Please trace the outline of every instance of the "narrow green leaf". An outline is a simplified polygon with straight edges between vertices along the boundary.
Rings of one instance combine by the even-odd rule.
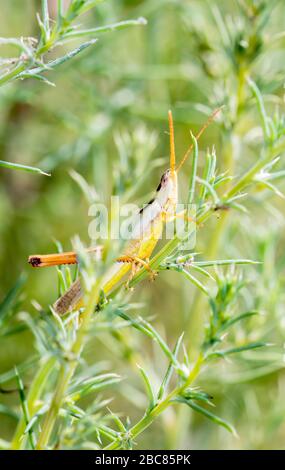
[[[50,342],[50,338],[47,338],[45,334],[44,330],[40,329],[37,324],[32,317],[25,312],[24,311],[21,315],[21,319],[26,322],[26,323],[33,334],[37,342],[37,346],[39,350],[41,353],[46,352],[50,352],[48,353],[54,352],[53,349],[52,343]]]
[[[172,362],[170,362],[167,369],[161,385],[157,396],[157,400],[159,400],[162,398],[171,378],[172,374],[174,370]],[[184,333],[182,333],[178,339],[175,345],[173,352],[173,356],[177,359],[177,358],[181,344],[183,339]]]
[[[248,78],[248,83],[257,101],[258,110],[261,118],[262,126],[265,140],[270,140],[271,134],[270,129],[268,123],[268,117],[266,112],[262,95],[260,92],[259,88],[257,86],[254,81]]]
[[[115,414],[108,408],[109,411],[112,419],[117,425],[120,431],[121,432],[125,433],[127,430],[120,418]]]
[[[97,391],[104,389],[109,386],[113,385],[121,381],[121,377],[119,375],[112,373],[103,374],[84,380],[72,385],[69,389],[67,395],[68,399],[75,401],[77,401],[83,397],[93,392]]]
[[[63,0],[57,0],[57,25],[58,29],[60,29],[62,25],[63,15]]]
[[[209,151],[209,148],[207,148],[206,157],[206,161],[204,166],[202,178],[206,181],[209,181],[210,172],[211,164],[211,155]],[[206,191],[206,187],[201,185],[199,197],[200,202],[201,202],[205,199]]]
[[[57,272],[58,288],[58,296],[61,296],[67,289],[67,284],[63,271],[62,267],[56,267]]]
[[[203,391],[196,390],[190,389],[188,389],[183,392],[183,397],[188,400],[194,400],[201,401],[207,404],[207,405],[214,406],[211,400],[214,398],[207,393]]]
[[[166,355],[171,361],[173,365],[178,372],[178,373],[182,373],[180,365],[174,355],[160,335],[154,328],[151,324],[142,319],[142,322],[152,334],[153,339],[157,342],[163,351]]]
[[[80,46],[73,50],[69,52],[63,56],[49,62],[44,66],[40,67],[36,67],[24,72],[19,73],[15,78],[22,78],[22,75],[25,75],[27,79],[28,77],[29,76],[33,76],[34,74],[38,75],[41,73],[46,72],[64,63],[77,55],[83,51],[90,46],[95,44],[97,41],[97,39],[93,39],[82,44]]]
[[[16,365],[15,367],[15,374],[17,382],[20,400],[23,414],[26,425],[28,425],[30,420],[28,406],[25,394],[24,387],[22,380],[19,374]],[[29,441],[32,449],[34,450],[36,445],[36,439],[34,434],[32,430],[28,431]]]
[[[85,13],[92,8],[93,8],[99,4],[104,2],[106,0],[90,0],[86,2],[85,1],[85,5],[84,3],[81,8],[80,13],[81,14]]]
[[[216,424],[223,427],[230,432],[237,438],[237,434],[233,426],[225,420],[219,417],[206,409],[202,407],[190,400],[188,400],[182,397],[178,397],[175,401],[186,404],[194,410],[203,415],[210,420]]]
[[[146,372],[143,368],[143,367],[137,364],[137,368],[138,367],[143,379],[145,384],[146,390],[149,400],[149,410],[153,409],[155,405],[156,401],[155,402],[155,397],[150,380]]]
[[[266,188],[273,192],[275,194],[283,199],[284,199],[285,196],[284,195],[275,185],[271,183],[267,180],[262,180],[260,183]]]
[[[40,47],[40,46],[44,46],[46,43],[47,39],[47,35],[45,27],[41,17],[39,13],[37,13],[36,16],[38,24],[40,31],[40,36],[39,49]]]
[[[12,287],[0,304],[0,322],[3,323],[3,322],[9,313],[18,297],[19,294],[26,280],[26,275],[22,274],[18,279],[14,286]]]
[[[118,30],[124,29],[130,26],[145,25],[147,24],[147,20],[141,17],[137,19],[128,20],[115,23],[95,28],[88,29],[82,30],[75,30],[68,32],[64,34],[63,39],[67,39],[74,38],[97,35],[102,33],[111,32]]]
[[[208,290],[196,277],[191,274],[185,269],[183,269],[182,272],[185,277],[193,284],[197,287],[205,294],[208,296],[210,295],[209,291]]]
[[[196,266],[194,262],[191,266],[191,269],[194,270],[195,270],[201,274],[202,274],[208,278],[214,280],[214,277],[207,271],[201,267],[197,265]]]
[[[194,262],[196,266],[204,267],[217,266],[239,265],[243,265],[252,264],[252,265],[256,264],[260,264],[261,262],[253,260],[247,259],[228,259],[228,260],[198,261]]]
[[[224,357],[227,355],[238,353],[246,351],[253,349],[256,349],[262,347],[268,346],[268,343],[262,342],[254,342],[256,343],[251,343],[238,347],[228,349],[219,351],[215,351],[207,355],[207,359],[217,357]]]
[[[193,154],[192,167],[190,177],[189,187],[188,198],[188,203],[189,205],[193,204],[194,199],[195,195],[195,188],[197,171],[198,153],[198,145],[197,140],[191,131],[191,137],[193,145]]]
[[[47,176],[51,176],[51,175],[38,168],[21,164],[13,163],[5,161],[0,160],[0,167],[8,168],[11,169],[24,171],[34,173],[41,174]]]
[[[281,170],[273,173],[271,173],[266,177],[270,180],[274,180],[280,178],[284,178],[285,176],[285,170]]]
[[[83,416],[86,416],[86,412],[76,405],[70,402],[66,403],[66,409],[62,409],[60,410],[77,419],[81,419],[85,417]]]
[[[160,265],[160,270],[173,270],[183,274],[187,279],[197,287],[205,294],[209,297],[209,292],[205,286],[195,277],[186,269],[182,266],[184,265],[179,265],[174,263],[170,263],[166,265]]]
[[[34,427],[37,422],[38,422],[40,417],[44,415],[48,410],[50,406],[50,404],[49,403],[45,403],[37,412],[37,413],[33,415],[26,427],[24,433],[25,434],[29,433]]]
[[[234,179],[232,176],[226,176],[223,174],[221,175],[216,177],[214,182],[213,185],[213,186],[215,189],[219,187],[223,184],[225,183],[230,182]]]
[[[256,311],[248,311],[234,317],[227,321],[219,328],[219,332],[223,331],[229,328],[236,323],[243,320],[258,314],[260,312]]]
[[[208,148],[206,156],[206,161],[203,173],[203,180],[209,182],[214,177],[216,165],[216,155],[214,149],[212,153],[210,153]],[[199,202],[200,204],[205,200],[207,193],[207,189],[205,185],[201,185],[199,198]]]
[[[141,319],[137,320],[136,319],[131,317],[127,314],[120,308],[113,310],[114,315],[119,316],[119,317],[124,319],[127,322],[133,327],[147,336],[151,338],[153,337],[152,333],[142,324],[142,320]]]
[[[48,4],[48,0],[41,0],[42,5],[42,9],[43,23],[45,29],[46,35],[47,40],[49,37],[49,17]]]
[[[98,201],[99,197],[95,190],[92,186],[88,184],[85,178],[80,174],[74,170],[72,168],[69,173],[71,177],[78,185],[82,191],[82,192],[86,198],[86,199],[89,204],[93,204],[94,202]]]
[[[109,427],[105,425],[101,424],[97,426],[100,433],[104,435],[111,440],[116,439],[119,437],[119,433],[115,431]]]
[[[215,205],[219,205],[220,201],[219,200],[218,194],[216,192],[214,188],[209,182],[204,180],[205,179],[199,178],[197,175],[196,179],[200,184],[205,186],[211,195],[214,203]]]
[[[33,78],[37,80],[41,81],[50,86],[51,86],[55,87],[56,85],[45,77],[41,75],[37,74],[32,74],[28,72],[26,73],[22,73],[21,75],[21,79],[29,78]],[[47,175],[50,176],[50,174]]]

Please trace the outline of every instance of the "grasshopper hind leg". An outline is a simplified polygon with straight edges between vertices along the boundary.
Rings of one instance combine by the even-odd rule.
[[[81,284],[80,279],[77,279],[63,295],[54,303],[53,308],[59,315],[63,315],[67,313],[76,308],[79,308],[83,305],[81,305],[83,297],[83,293]]]

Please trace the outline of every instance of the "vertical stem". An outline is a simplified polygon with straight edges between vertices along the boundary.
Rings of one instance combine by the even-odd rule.
[[[57,0],[57,29],[60,29],[62,25],[63,15],[63,4],[62,0]]]
[[[192,168],[190,178],[189,188],[188,199],[188,203],[189,205],[193,204],[194,199],[195,195],[196,177],[197,173],[198,153],[198,146],[197,141],[193,134],[191,132],[191,136],[194,149],[193,154]]]
[[[49,410],[43,423],[42,431],[38,440],[36,448],[37,450],[44,449],[48,443],[51,434],[59,412],[64,396],[66,389],[73,374],[75,370],[77,364],[74,360],[74,362],[68,366],[64,364],[61,367],[59,374],[58,381],[52,402]]]
[[[43,22],[47,35],[49,35],[49,17],[48,4],[48,0],[42,0],[42,10]]]
[[[245,91],[246,79],[248,70],[245,64],[240,64],[238,76],[237,96],[236,111],[236,115],[238,116],[244,105],[245,101],[245,95],[246,95]]]
[[[71,356],[75,358],[61,365],[59,373],[57,385],[54,394],[50,407],[43,422],[42,428],[36,448],[37,450],[44,449],[48,446],[49,440],[58,416],[59,411],[63,403],[65,394],[71,379],[72,378],[78,363],[84,344],[84,340],[90,319],[99,300],[100,282],[97,281],[93,287],[88,297],[86,309],[82,314],[81,321],[81,325],[78,331],[77,335],[70,352]]]

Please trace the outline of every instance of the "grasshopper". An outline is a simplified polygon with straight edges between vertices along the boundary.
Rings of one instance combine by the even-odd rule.
[[[176,208],[178,200],[178,183],[177,174],[180,169],[193,149],[193,143],[188,149],[177,169],[176,163],[173,120],[171,111],[168,111],[170,139],[170,163],[169,168],[162,175],[154,198],[139,211],[137,222],[133,228],[132,236],[121,255],[107,272],[103,278],[102,283],[102,289],[105,295],[108,295],[127,274],[131,270],[131,278],[137,270],[144,266],[149,272],[152,279],[156,274],[151,268],[149,264],[149,259],[163,231],[164,224],[173,219],[179,217],[185,217],[185,213],[176,213]],[[79,277],[70,287],[55,303],[53,308],[60,316],[82,306],[83,296],[83,290]],[[75,252],[62,253],[43,255],[33,255],[29,257],[28,262],[34,267],[43,267],[67,264],[76,264],[78,260]],[[214,111],[196,136],[197,141],[213,120],[220,110],[220,108]],[[87,250],[89,252],[100,253],[102,249],[101,245]]]

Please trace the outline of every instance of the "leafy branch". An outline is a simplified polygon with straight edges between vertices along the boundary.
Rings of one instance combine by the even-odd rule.
[[[124,29],[130,26],[142,25],[146,25],[146,20],[142,18],[127,20],[89,29],[80,29],[75,22],[85,13],[100,4],[103,0],[72,0],[64,12],[62,0],[57,0],[57,11],[55,19],[50,17],[47,0],[42,0],[42,10],[41,15],[37,14],[37,18],[39,29],[39,38],[30,37],[12,38],[0,38],[0,46],[12,46],[20,51],[19,57],[7,59],[1,63],[2,69],[0,76],[0,86],[19,79],[34,78],[50,85],[54,85],[43,74],[66,62],[82,52],[87,48],[95,44],[97,40],[97,36],[103,33]],[[74,49],[51,61],[47,60],[48,53],[58,46],[62,46],[71,40],[77,38],[87,38],[88,40]]]

